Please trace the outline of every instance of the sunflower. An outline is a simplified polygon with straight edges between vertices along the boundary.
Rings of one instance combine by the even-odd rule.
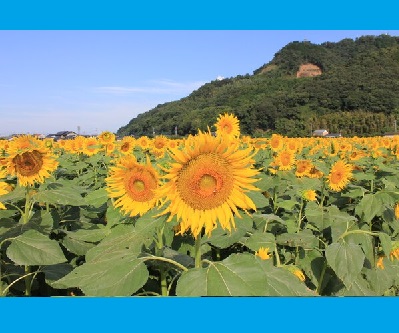
[[[327,181],[331,190],[339,192],[340,191],[346,187],[352,177],[352,173],[353,167],[349,164],[342,160],[339,160],[333,164],[330,171],[329,175],[327,177]]]
[[[399,202],[397,202],[394,207],[394,215],[396,219],[399,219]]]
[[[180,234],[190,230],[193,236],[197,237],[204,228],[207,235],[211,234],[212,230],[216,228],[218,220],[222,228],[230,231],[235,228],[234,213],[241,218],[238,208],[256,210],[255,204],[244,192],[259,189],[252,185],[258,179],[251,178],[257,175],[259,171],[253,168],[254,158],[255,152],[250,148],[238,148],[238,144],[232,145],[230,140],[226,140],[224,136],[214,136],[209,132],[200,132],[197,136],[190,138],[190,144],[181,149],[170,150],[170,155],[173,160],[169,169],[165,169],[166,174],[164,178],[168,180],[160,189],[160,195],[164,200],[163,205],[168,206],[161,214],[170,213],[169,222],[175,215],[180,223]]]
[[[11,141],[8,149],[7,166],[7,170],[10,175],[16,175],[19,183],[22,186],[34,185],[36,183],[43,183],[46,178],[50,177],[51,173],[58,167],[58,162],[50,150],[45,147],[42,141],[30,135],[23,135]]]
[[[130,214],[130,216],[142,215],[154,207],[158,202],[156,191],[159,185],[159,176],[157,172],[153,167],[148,157],[145,165],[138,163],[135,157],[131,155],[127,155],[120,158],[113,167],[110,168],[109,174],[106,180],[107,186],[107,190],[109,197],[118,199],[114,202],[114,207],[119,207],[124,212]]]
[[[148,149],[151,147],[152,142],[150,138],[146,136],[142,136],[138,138],[136,142],[139,147],[143,150]]]
[[[382,270],[384,270],[385,269],[384,262],[383,262],[385,257],[383,256],[379,256],[376,263],[376,267]]]
[[[83,153],[89,156],[91,156],[97,154],[100,150],[100,145],[97,137],[88,137],[84,139],[84,140],[82,149]]]
[[[296,169],[295,174],[298,178],[306,176],[310,176],[310,172],[312,169],[313,165],[311,161],[302,159],[303,160],[297,160],[296,163]]]
[[[273,133],[270,139],[270,146],[272,150],[276,152],[276,151],[280,151],[284,146],[284,137],[278,134]]]
[[[220,114],[217,119],[217,121],[215,124],[216,130],[216,134],[219,135],[226,135],[230,137],[235,138],[240,136],[240,132],[239,121],[237,117],[235,115],[226,113],[224,115]]]
[[[119,145],[119,151],[124,155],[129,154],[133,151],[135,144],[135,138],[130,136],[127,136],[123,137]]]
[[[98,136],[98,140],[101,144],[106,145],[110,143],[114,143],[114,142],[116,138],[115,134],[109,131],[102,131]]]
[[[267,260],[271,258],[271,257],[268,252],[269,252],[269,248],[261,247],[260,247],[258,251],[255,252],[255,255],[260,257],[263,260]]]
[[[294,152],[286,149],[282,150],[282,152],[281,150],[275,158],[275,162],[278,166],[280,170],[284,171],[291,170],[296,160]]]
[[[8,191],[7,189],[9,185],[6,182],[2,181],[1,180],[1,179],[6,178],[6,176],[7,174],[5,169],[0,169],[0,191],[0,196],[5,194],[9,192]],[[6,209],[6,207],[0,201],[0,209]]]
[[[303,191],[302,195],[305,200],[310,201],[316,201],[317,197],[316,195],[316,191],[314,190],[309,190],[311,189]]]

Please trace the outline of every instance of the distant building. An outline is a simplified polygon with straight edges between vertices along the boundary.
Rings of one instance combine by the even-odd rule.
[[[387,137],[391,137],[398,136],[399,134],[399,132],[387,132],[382,136]]]
[[[338,138],[342,137],[341,133],[330,133],[326,135],[323,137],[330,138]]]
[[[325,129],[317,129],[319,130],[314,130],[312,134],[312,136],[323,137],[324,137],[330,133]]]
[[[48,138],[53,138],[55,141],[60,140],[69,139],[73,139],[78,136],[75,132],[71,131],[61,131],[54,134],[49,134],[45,137]]]

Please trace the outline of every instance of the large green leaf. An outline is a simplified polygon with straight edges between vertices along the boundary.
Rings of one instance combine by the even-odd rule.
[[[50,285],[54,282],[60,279],[72,271],[73,268],[71,264],[65,263],[60,263],[62,264],[58,264],[45,266],[42,270],[44,272],[45,276],[46,283]]]
[[[88,204],[95,207],[99,207],[106,203],[108,199],[108,195],[106,190],[105,188],[102,188],[89,192],[85,198],[85,200],[87,203]]]
[[[267,295],[267,285],[265,275],[262,268],[256,260],[255,255],[245,254],[232,254],[223,261],[210,263],[209,267],[193,269],[184,272],[178,281],[176,292],[178,296],[263,296]]]
[[[158,228],[160,228],[165,222],[166,216],[154,218],[153,215],[154,212],[149,212],[148,214],[144,215],[136,221],[136,225],[135,226],[127,224],[116,225],[111,231],[98,245],[91,249],[86,254],[86,261],[98,261],[99,259],[110,258],[118,255],[118,253],[123,253],[127,251],[130,253],[138,255],[142,252],[144,246],[149,246],[153,241],[154,236]]]
[[[214,246],[221,248],[226,248],[232,245],[242,239],[242,238],[247,232],[252,230],[253,225],[253,221],[251,217],[246,214],[241,216],[243,218],[235,218],[236,228],[231,231],[225,230],[219,227],[213,231],[210,237],[204,237],[203,240],[204,242],[208,242]]]
[[[254,203],[257,209],[263,208],[269,205],[269,199],[266,198],[263,193],[256,191],[251,191],[247,193],[247,195]]]
[[[272,251],[275,249],[276,244],[275,240],[275,236],[271,233],[267,233],[256,231],[253,234],[244,241],[243,240],[243,244],[253,251],[258,251],[261,247],[268,248]]]
[[[350,287],[342,289],[337,295],[338,296],[379,296],[376,292],[372,290],[367,282],[367,281],[360,277],[356,277],[352,282]]]
[[[66,186],[59,184],[52,184],[52,189],[42,190],[35,194],[34,199],[38,202],[43,202],[51,204],[60,205],[82,206],[87,205],[84,199],[81,195],[81,193],[71,186]]]
[[[267,295],[270,296],[317,296],[317,294],[311,290],[307,288],[305,284],[298,279],[294,274],[285,269],[263,264],[263,266],[267,281]]]
[[[12,240],[10,245],[7,249],[7,256],[14,262],[19,265],[51,265],[65,262],[67,261],[57,241],[49,239],[48,237],[34,230],[29,230]]]
[[[333,243],[327,246],[325,253],[327,261],[330,266],[334,271],[339,278],[340,278],[347,288],[351,287],[353,282],[357,279],[363,266],[365,257],[364,253],[359,245],[345,242],[341,242],[337,243]]]
[[[125,254],[117,258],[116,257],[109,259],[97,261],[93,263],[86,263],[76,268],[69,274],[57,281],[53,283],[53,287],[65,289],[65,288],[74,287],[81,289],[86,296],[130,296],[143,286],[148,279],[149,274],[146,266],[141,259],[137,259],[134,255]]]
[[[383,214],[384,208],[383,202],[382,202],[380,197],[375,194],[366,194],[360,201],[356,207],[355,212],[358,216],[362,218],[365,222],[371,222],[371,221],[375,216],[379,216]]]
[[[285,233],[281,234],[276,237],[276,243],[286,246],[295,247],[299,246],[305,248],[311,249],[317,247],[318,245],[318,239],[314,236],[310,230],[304,230],[297,233]]]
[[[242,254],[232,254],[223,261],[210,263],[208,267],[202,268],[192,269],[183,273],[178,282],[176,292],[178,296],[281,296],[314,296],[315,294],[306,288],[306,286],[290,272],[282,268],[275,268],[270,260],[264,261],[248,253]]]

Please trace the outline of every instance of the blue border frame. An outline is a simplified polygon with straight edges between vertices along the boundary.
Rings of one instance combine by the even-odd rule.
[[[268,29],[272,30],[313,29],[354,29],[358,30],[367,29],[398,29],[397,9],[398,3],[392,0],[376,3],[355,0],[349,1],[339,0],[324,3],[316,0],[300,1],[293,1],[248,0],[244,2],[221,0],[196,0],[190,2],[181,0],[155,1],[121,0],[105,1],[83,0],[24,0],[8,1],[4,0],[0,4],[0,29],[33,30],[49,29],[54,30],[62,29],[73,30],[85,29],[90,30],[121,30],[125,29],[152,30],[203,30],[222,29],[231,30],[238,29],[245,30]]]
[[[72,331],[79,330],[90,332],[101,330],[120,332],[122,328],[132,331],[141,330],[168,330],[179,331],[204,330],[208,331],[229,330],[244,332],[256,328],[266,332],[271,329],[316,332],[347,330],[351,329],[358,332],[375,330],[381,332],[388,329],[396,328],[395,320],[399,302],[399,298],[392,297],[298,298],[248,297],[234,298],[117,298],[55,298],[0,298],[0,315],[2,319],[2,327],[9,326],[8,330]],[[60,0],[12,1],[0,2],[0,30],[157,30],[252,30],[256,29],[271,30],[313,29],[326,30],[399,29],[397,2],[392,0],[374,4],[361,1],[346,1],[322,2],[313,0],[304,2],[284,2],[261,0],[250,0],[240,3],[225,0],[179,1],[153,1],[117,0],[106,2],[87,0]]]

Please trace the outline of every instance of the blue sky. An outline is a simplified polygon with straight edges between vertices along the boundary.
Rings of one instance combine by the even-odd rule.
[[[0,137],[16,133],[38,133],[47,134],[65,130],[79,131],[83,134],[97,134],[105,130],[116,131],[138,115],[166,102],[174,101],[187,96],[202,85],[218,78],[249,74],[271,60],[278,51],[289,42],[306,40],[318,44],[328,41],[336,42],[346,38],[355,38],[365,35],[376,35],[387,33],[392,36],[399,36],[399,30],[0,30],[0,44],[2,48],[0,55]]]

